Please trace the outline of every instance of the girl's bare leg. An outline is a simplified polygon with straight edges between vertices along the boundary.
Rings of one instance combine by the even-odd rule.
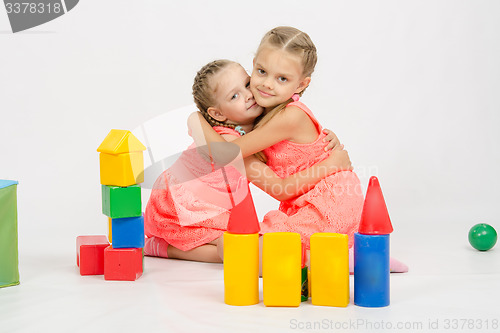
[[[167,250],[168,254],[168,258],[196,261],[212,263],[222,263],[221,257],[219,256],[217,246],[219,239],[223,239],[221,237],[211,242],[197,247],[191,250],[185,251],[180,250],[170,245],[168,246]]]

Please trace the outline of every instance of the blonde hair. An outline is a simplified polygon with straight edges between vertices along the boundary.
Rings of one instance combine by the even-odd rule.
[[[257,51],[256,56],[258,56],[259,52],[265,47],[271,47],[288,52],[289,53],[300,58],[303,69],[303,77],[310,77],[314,71],[317,61],[317,50],[309,35],[293,27],[281,26],[273,29],[266,33],[262,39]],[[286,101],[276,106],[262,117],[257,119],[257,122],[253,129],[263,126],[265,124],[276,115],[285,109],[286,105],[293,101],[291,98]],[[254,154],[262,161],[266,162],[268,160],[262,152]],[[299,94],[301,97],[305,89],[305,88]]]
[[[223,69],[232,64],[236,64],[235,62],[225,59],[215,60],[202,67],[196,74],[192,88],[192,92],[195,103],[197,107],[204,117],[211,125],[212,127],[217,126],[221,126],[235,129],[235,125],[218,121],[210,116],[208,113],[208,108],[216,105],[216,101],[214,99],[214,95],[216,87],[212,81],[212,78]]]

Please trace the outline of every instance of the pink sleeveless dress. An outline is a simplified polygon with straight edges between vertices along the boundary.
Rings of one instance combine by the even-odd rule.
[[[222,174],[222,169],[213,172],[211,163],[197,154],[194,142],[170,168],[166,170],[159,176],[154,185],[146,207],[144,216],[145,234],[149,237],[153,236],[165,239],[167,243],[181,250],[186,251],[210,242],[220,237],[227,228],[230,210],[232,206],[228,188],[235,193],[239,189],[247,189],[248,181],[235,168],[229,167],[224,168],[226,174]],[[237,131],[224,127],[213,127],[220,134],[240,135]]]
[[[302,242],[308,250],[310,246],[309,239],[312,234],[318,232],[330,232],[347,234],[349,247],[352,247],[354,240],[354,233],[358,229],[364,200],[360,182],[356,174],[351,171],[341,171],[327,177],[316,184],[314,188],[302,195],[280,203],[279,210],[267,212],[261,225],[261,233],[274,232],[296,232],[301,234]],[[288,141],[282,141],[264,150],[268,160],[267,164],[279,177],[284,178],[303,170],[323,160],[329,156],[329,152],[325,152],[322,140],[325,136],[320,125],[309,108],[299,101],[294,101],[287,106],[297,106],[307,114],[313,122],[319,134],[317,139],[313,142],[308,144],[301,144]]]

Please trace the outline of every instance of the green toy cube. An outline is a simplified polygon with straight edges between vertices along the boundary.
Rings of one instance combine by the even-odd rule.
[[[102,185],[102,210],[103,214],[109,217],[114,218],[136,217],[142,215],[141,190],[140,185],[135,185],[124,187]]]
[[[5,287],[19,284],[18,255],[18,243],[17,220],[17,181],[4,180],[0,180],[0,287]]]

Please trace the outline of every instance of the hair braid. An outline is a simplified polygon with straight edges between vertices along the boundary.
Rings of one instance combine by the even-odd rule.
[[[235,63],[232,61],[224,59],[220,60],[215,60],[202,67],[196,74],[192,88],[192,92],[195,103],[199,111],[210,124],[212,127],[217,126],[221,126],[234,129],[235,125],[218,121],[210,116],[207,111],[209,107],[213,106],[216,104],[213,97],[214,93],[214,88],[211,80],[213,76],[229,65]]]

